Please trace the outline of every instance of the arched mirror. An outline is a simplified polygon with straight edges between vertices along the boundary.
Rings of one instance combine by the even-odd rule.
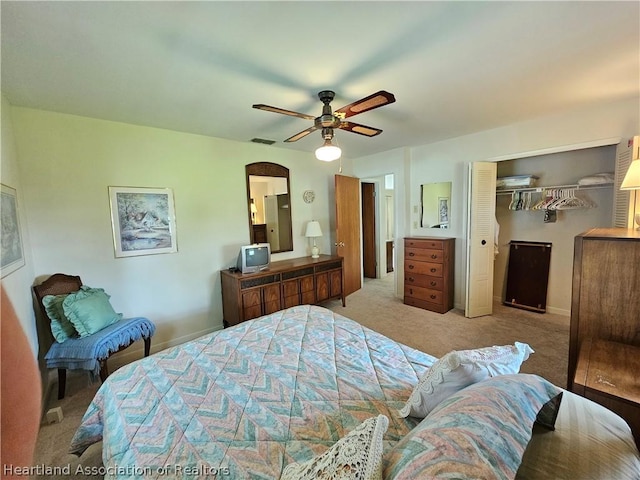
[[[289,169],[278,164],[267,162],[259,162],[246,165],[247,201],[251,243],[270,243],[272,253],[284,252],[293,250],[289,173]]]

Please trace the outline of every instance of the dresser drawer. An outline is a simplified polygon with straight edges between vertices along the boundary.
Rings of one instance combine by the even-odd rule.
[[[405,260],[405,273],[411,273],[428,275],[432,276],[443,277],[443,264],[434,263],[411,260]]]
[[[432,290],[427,288],[421,287],[411,286],[405,285],[404,294],[405,298],[413,298],[419,300],[421,300],[440,305],[443,303],[442,291]]]
[[[405,238],[405,249],[410,248],[432,249],[443,250],[445,241],[436,239],[427,239]]]
[[[413,273],[405,272],[405,286],[413,286],[429,288],[435,290],[443,290],[444,281],[443,277],[438,277]]]
[[[416,298],[412,297],[405,297],[404,302],[405,304],[424,309],[440,313],[445,313],[450,309],[447,304],[441,304],[430,302]]]
[[[408,247],[405,251],[406,258],[413,260],[425,261],[435,263],[444,263],[444,254],[443,250],[433,249],[424,249],[420,248]]]

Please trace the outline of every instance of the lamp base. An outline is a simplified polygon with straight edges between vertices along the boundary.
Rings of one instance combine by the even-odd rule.
[[[637,226],[636,230],[640,230],[640,213],[636,213],[635,216],[635,222]]]
[[[319,258],[319,249],[318,247],[314,245],[311,250],[312,255],[310,256],[313,258]]]

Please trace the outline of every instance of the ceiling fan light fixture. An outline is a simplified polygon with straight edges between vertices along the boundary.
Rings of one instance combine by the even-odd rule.
[[[324,144],[315,151],[315,155],[318,160],[329,162],[334,161],[340,158],[341,154],[341,149],[337,146],[332,144],[330,139],[325,139]]]

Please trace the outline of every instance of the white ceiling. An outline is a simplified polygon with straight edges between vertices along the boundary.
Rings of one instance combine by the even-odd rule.
[[[2,91],[11,104],[248,142],[255,137],[276,140],[275,147],[312,151],[323,142],[317,131],[295,143],[285,144],[281,141],[312,125],[311,121],[253,109],[251,104],[262,103],[315,116],[321,114],[320,90],[335,90],[334,110],[379,90],[387,90],[396,95],[396,103],[350,118],[355,122],[382,129],[382,135],[371,138],[337,130],[336,139],[347,157],[354,158],[403,146],[422,145],[578,107],[624,99],[637,102],[640,94],[640,2],[307,2],[16,2],[1,1],[1,66]]]

